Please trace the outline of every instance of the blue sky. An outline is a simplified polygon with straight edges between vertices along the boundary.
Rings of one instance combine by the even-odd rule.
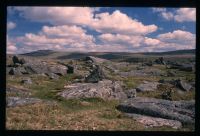
[[[63,51],[73,51],[86,52],[90,51],[115,52],[157,52],[174,50],[185,49],[195,49],[196,27],[196,9],[192,8],[155,8],[107,7],[102,8],[98,7],[93,8],[89,7],[8,7],[7,24],[7,53],[20,53],[31,52],[31,51],[47,49]]]

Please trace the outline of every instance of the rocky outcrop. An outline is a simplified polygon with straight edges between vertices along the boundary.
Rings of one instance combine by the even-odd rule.
[[[92,56],[88,56],[84,59],[87,61],[91,61],[93,63],[100,64],[104,62],[108,62],[109,60],[104,59]]]
[[[13,97],[7,97],[6,100],[6,106],[9,107],[23,106],[24,105],[33,104],[37,103],[42,102],[42,100],[35,98],[27,98]]]
[[[137,114],[149,116],[160,118],[175,120],[179,121],[185,124],[194,124],[195,122],[195,102],[194,100],[188,101],[171,101],[160,99],[151,98],[139,97],[135,97],[137,98],[128,99],[123,102],[117,106],[117,109],[124,112],[128,113],[132,113]]]
[[[153,91],[157,90],[157,86],[160,84],[157,82],[149,82],[145,81],[144,83],[139,85],[139,86],[136,87],[136,91],[139,92]]]
[[[38,60],[27,58],[21,58],[14,56],[13,59],[14,66],[10,68],[10,71],[8,72],[10,75],[14,75],[31,74],[46,74],[51,76],[50,78],[52,77],[52,73],[55,74],[60,75],[58,76],[63,76],[67,74],[67,67],[60,64],[48,64],[47,62],[43,62]],[[16,64],[20,64],[21,65],[16,65]]]
[[[96,83],[104,79],[105,77],[105,75],[103,71],[102,67],[98,66],[100,65],[95,65],[93,69],[87,77],[85,77],[85,82],[90,83]]]
[[[57,94],[67,99],[78,98],[90,98],[97,97],[101,98],[105,100],[114,99],[126,99],[127,97],[128,96],[124,93],[120,82],[107,80],[102,80],[104,81],[100,81],[97,83],[76,83],[69,85],[65,87],[67,89],[62,92]]]
[[[178,129],[182,127],[182,123],[178,121],[174,120],[159,118],[148,116],[136,114],[133,114],[125,113],[125,116],[135,119],[137,122],[141,123],[146,127],[161,127],[165,126],[175,128],[173,129]]]

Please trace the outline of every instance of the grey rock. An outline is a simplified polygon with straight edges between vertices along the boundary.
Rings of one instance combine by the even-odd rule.
[[[22,79],[21,83],[26,84],[32,84],[32,82],[31,78],[27,77]]]
[[[18,88],[13,86],[6,86],[6,92],[7,94],[11,93],[15,93],[25,95],[31,95],[31,94],[30,90],[22,88]]]
[[[70,65],[67,65],[67,73],[71,74],[74,73],[74,66]]]
[[[11,68],[9,72],[10,75],[22,75],[21,71],[17,68]]]
[[[98,65],[96,65],[96,66],[90,73],[86,78],[85,76],[85,82],[90,83],[97,83],[99,81],[103,80],[105,77],[105,75],[102,68]]]
[[[141,97],[137,97],[135,98],[127,99],[117,106],[117,109],[124,112],[129,113],[139,114],[149,116],[167,119],[170,119],[179,121],[185,124],[194,124],[195,122],[195,102],[194,100],[188,101],[170,101],[161,99],[149,98]]]
[[[26,63],[25,59],[24,58],[20,58],[17,56],[13,56],[12,60],[15,66],[17,64],[21,64],[21,65]]]
[[[88,56],[84,59],[87,61],[92,61],[92,63],[100,64],[104,62],[108,62],[109,60],[104,59],[92,56]]]
[[[59,79],[59,76],[56,74],[52,73],[48,73],[46,74],[50,79],[57,80]]]
[[[183,90],[184,91],[188,91],[193,87],[191,85],[181,80],[176,80],[176,86]]]
[[[97,83],[74,83],[65,87],[67,89],[62,92],[57,94],[67,99],[78,98],[89,98],[98,97],[106,100],[113,99],[126,99],[127,97],[127,96],[123,91],[122,86],[121,88],[121,83],[116,81],[112,82],[111,80],[102,80],[104,81],[100,81]]]
[[[142,115],[138,114],[133,114],[125,113],[125,116],[135,119],[136,121],[143,124],[144,125],[146,125],[144,126],[148,128],[151,127],[161,127],[165,126],[175,128],[173,129],[178,129],[182,127],[182,123],[179,121],[168,119],[159,118],[155,117]]]
[[[194,71],[194,66],[190,64],[183,64],[185,65],[181,65],[179,68],[179,70],[184,71],[190,72]]]
[[[135,98],[137,93],[136,90],[137,89],[131,89],[126,91],[127,93],[127,97],[130,98]]]
[[[146,82],[142,84],[140,84],[140,85],[136,87],[136,91],[139,92],[153,91],[155,91],[156,90],[159,83],[157,82]]]
[[[42,100],[35,98],[27,98],[13,97],[7,97],[6,99],[6,103],[7,107],[13,107],[26,105],[30,104],[34,104],[37,103],[42,102]]]

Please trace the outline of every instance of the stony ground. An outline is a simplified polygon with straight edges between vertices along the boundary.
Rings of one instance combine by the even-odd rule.
[[[152,118],[148,115],[137,117],[129,117],[125,111],[116,108],[127,100],[131,100],[136,101],[135,97],[144,99],[151,98],[158,100],[165,100],[170,102],[179,101],[190,101],[195,99],[195,73],[193,61],[194,57],[188,58],[172,56],[163,60],[157,56],[144,61],[134,62],[125,61],[120,59],[116,61],[102,59],[95,57],[84,57],[80,59],[65,59],[61,61],[56,59],[43,59],[21,56],[13,60],[13,56],[9,56],[7,60],[7,88],[6,129],[17,129],[58,130],[113,130],[152,131],[194,131],[194,124],[181,122],[176,123],[178,127],[173,127],[170,123],[161,125],[165,120]],[[180,113],[186,112],[184,108],[180,108]],[[188,113],[192,114],[190,117],[194,118],[190,108]],[[149,120],[149,122],[141,121],[141,119]],[[176,119],[171,121],[177,121]]]

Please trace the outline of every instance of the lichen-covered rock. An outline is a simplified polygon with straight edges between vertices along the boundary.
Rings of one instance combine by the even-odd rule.
[[[102,80],[104,81],[100,81],[97,83],[74,83],[65,87],[67,89],[62,92],[57,94],[67,99],[76,98],[91,98],[98,97],[106,100],[113,99],[126,99],[127,97],[127,96],[123,91],[122,86],[121,88],[120,82],[107,80]]]
[[[149,116],[167,119],[170,119],[179,121],[185,124],[194,124],[195,122],[195,102],[194,100],[188,101],[172,101],[160,99],[150,98],[141,97],[137,97],[135,98],[127,99],[117,106],[117,109],[124,112],[129,113],[139,114]]]

